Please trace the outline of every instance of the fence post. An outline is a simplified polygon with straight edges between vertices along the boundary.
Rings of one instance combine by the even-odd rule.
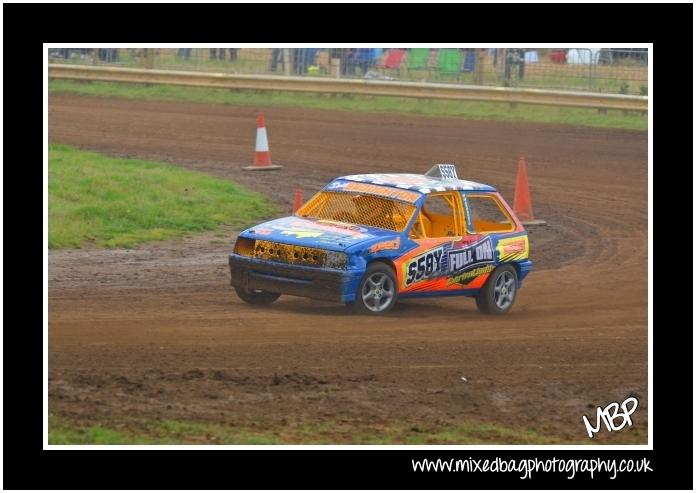
[[[507,56],[507,49],[503,48],[499,54],[498,63],[499,61],[499,70],[500,78],[499,80],[503,82],[502,85],[507,86],[506,74]]]
[[[145,49],[146,53],[146,68],[149,69],[153,69],[154,67],[154,49],[152,48],[147,48],[149,49]]]
[[[483,71],[484,57],[485,49],[479,49],[474,51],[475,55],[475,85],[483,85]]]
[[[594,76],[595,66],[596,60],[594,60],[595,57],[593,56],[592,51],[591,49],[588,49],[589,53],[589,60],[590,64],[589,71],[589,90],[593,90],[594,82]],[[600,52],[598,50],[597,54],[598,56]]]
[[[330,76],[337,78],[339,78],[340,74],[340,59],[338,58],[330,58],[329,61],[329,72]]]
[[[283,60],[284,74],[289,76],[291,73],[290,49],[283,49]]]

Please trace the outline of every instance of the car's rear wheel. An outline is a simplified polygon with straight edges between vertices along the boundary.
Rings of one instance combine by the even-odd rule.
[[[477,307],[481,313],[500,315],[508,312],[512,306],[515,300],[517,292],[517,274],[515,268],[510,265],[502,265],[494,270],[476,298]]]
[[[265,291],[252,289],[248,290],[242,287],[235,287],[235,290],[238,296],[244,301],[249,304],[256,305],[269,305],[278,299],[280,295],[279,293],[273,293]]]
[[[398,294],[396,277],[392,268],[385,264],[379,262],[369,265],[357,289],[355,302],[353,304],[353,309],[358,313],[374,315],[381,315],[390,311],[396,302]]]

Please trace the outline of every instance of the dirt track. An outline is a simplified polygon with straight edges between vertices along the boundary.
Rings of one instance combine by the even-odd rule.
[[[265,109],[273,160],[286,168],[274,174],[240,172],[253,155],[257,108],[145,102],[53,95],[49,99],[49,140],[114,154],[162,160],[235,180],[275,197],[287,209],[296,186],[310,193],[334,176],[356,172],[425,171],[435,162],[456,162],[461,177],[495,184],[511,202],[517,155],[527,155],[535,212],[551,225],[530,232],[534,267],[510,315],[498,319],[477,314],[473,301],[459,298],[402,302],[388,317],[377,319],[352,316],[343,306],[284,296],[270,308],[250,308],[237,299],[229,286],[225,260],[234,236],[205,235],[126,251],[51,251],[49,257],[49,411],[78,421],[120,423],[134,419],[169,418],[240,423],[262,422],[270,427],[299,422],[334,421],[349,427],[404,422],[421,428],[474,421],[528,428],[562,440],[577,441],[587,438],[581,415],[594,413],[594,407],[637,395],[641,402],[631,430],[600,435],[599,442],[644,443],[647,424],[647,135],[643,133],[545,125],[491,123],[276,108]]]

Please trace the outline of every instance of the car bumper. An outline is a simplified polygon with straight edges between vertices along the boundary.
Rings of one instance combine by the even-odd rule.
[[[311,298],[321,300],[350,303],[354,301],[358,284],[362,276],[362,272],[326,269],[295,265],[291,265],[241,256],[233,253],[229,257],[229,263],[232,286]]]
[[[519,270],[519,274],[518,283],[521,287],[522,282],[532,269],[532,261],[528,260],[523,260],[525,261],[518,262]]]

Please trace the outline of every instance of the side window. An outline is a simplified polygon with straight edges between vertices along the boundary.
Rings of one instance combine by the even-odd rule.
[[[471,217],[471,222],[475,233],[504,232],[509,232],[514,230],[515,226],[512,220],[497,199],[491,195],[469,195],[467,197],[468,206]]]
[[[427,197],[426,201],[423,207],[423,212],[430,216],[434,215],[454,217],[454,210],[453,205],[451,202],[451,197],[443,195],[432,195]]]
[[[461,236],[464,232],[464,220],[461,210],[461,204],[459,196],[455,193],[442,193],[428,196],[420,211],[417,219],[410,234],[410,238],[429,238],[455,236]]]

